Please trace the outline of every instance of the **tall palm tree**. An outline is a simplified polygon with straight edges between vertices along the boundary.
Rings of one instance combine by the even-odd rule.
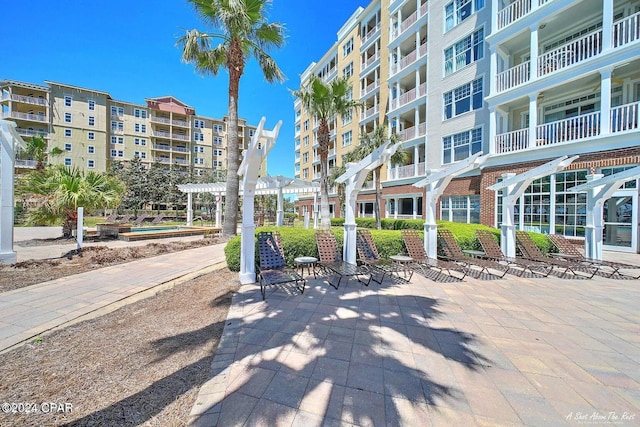
[[[216,33],[202,32],[196,29],[187,31],[186,35],[177,40],[182,49],[182,62],[193,63],[197,72],[205,75],[209,74],[217,75],[222,67],[229,72],[228,105],[229,124],[228,129],[227,173],[225,215],[222,235],[231,236],[236,234],[239,181],[237,173],[239,162],[238,115],[238,99],[240,79],[244,72],[246,62],[251,55],[256,58],[266,80],[271,83],[284,81],[284,75],[274,60],[267,52],[272,48],[278,48],[284,45],[284,28],[281,24],[267,22],[265,14],[266,6],[271,0],[188,0],[204,23],[212,27]],[[213,44],[214,40],[220,41],[214,48]]]
[[[397,133],[393,132],[390,135],[386,126],[378,126],[372,132],[361,135],[359,146],[356,149],[357,152],[356,157],[362,159],[374,151],[387,141],[391,141],[391,145],[400,142]],[[375,191],[374,213],[376,220],[376,225],[377,229],[381,229],[381,225],[380,202],[382,190],[381,188],[380,173],[382,169],[382,164],[372,171]],[[405,164],[409,158],[409,154],[404,150],[397,150],[389,161],[393,164]]]
[[[50,157],[58,156],[62,154],[63,150],[57,147],[54,147],[50,150],[48,150],[48,144],[42,135],[34,135],[26,142],[25,153],[28,157],[36,161],[36,170],[41,171],[45,169],[45,165]]]
[[[311,80],[308,87],[293,92],[294,96],[300,99],[303,107],[309,116],[315,116],[319,123],[317,134],[318,146],[318,152],[320,159],[321,226],[321,230],[330,228],[330,218],[328,194],[328,153],[330,141],[329,121],[332,117],[338,115],[343,116],[362,106],[362,102],[351,99],[352,89],[347,77],[337,78],[327,84],[315,75]]]
[[[39,199],[39,207],[29,213],[29,220],[36,223],[45,223],[52,224],[62,219],[64,236],[69,237],[76,224],[77,218],[77,208],[96,209],[115,208],[120,202],[124,189],[124,184],[119,179],[105,173],[89,172],[85,174],[80,170],[59,165],[36,172],[32,172],[20,183],[19,192],[23,194],[29,194]]]

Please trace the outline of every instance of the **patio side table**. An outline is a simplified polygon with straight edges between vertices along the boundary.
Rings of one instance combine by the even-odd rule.
[[[314,278],[317,278],[316,269],[316,264],[318,260],[317,258],[308,256],[298,257],[293,260],[296,264],[296,268],[299,268],[301,276],[303,275],[305,265],[307,268],[307,275],[310,275],[312,270],[313,272]]]
[[[393,271],[400,279],[400,271],[402,271],[403,277],[405,280],[410,281],[413,274],[413,270],[409,265],[414,262],[414,259],[408,256],[402,255],[393,255],[389,257],[393,266]]]

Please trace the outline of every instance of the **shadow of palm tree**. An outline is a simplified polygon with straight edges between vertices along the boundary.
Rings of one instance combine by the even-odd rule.
[[[308,425],[349,423],[359,425],[390,425],[406,423],[420,425],[428,421],[428,406],[448,401],[450,406],[467,405],[463,397],[447,364],[453,361],[466,370],[475,372],[492,363],[474,349],[477,343],[475,335],[442,326],[437,299],[401,291],[398,296],[386,290],[407,285],[386,279],[381,286],[363,287],[353,280],[336,290],[319,281],[311,281],[304,296],[285,286],[269,293],[265,302],[256,287],[245,287],[236,295],[213,366],[213,378],[208,382],[219,391],[198,411],[216,417],[218,425],[279,425],[296,421]]]

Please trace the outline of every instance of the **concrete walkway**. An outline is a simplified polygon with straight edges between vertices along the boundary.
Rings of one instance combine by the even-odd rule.
[[[293,287],[274,286],[263,302],[257,285],[245,285],[235,295],[220,344],[211,367],[212,377],[202,387],[192,411],[192,424],[198,426],[490,426],[574,426],[586,424],[640,425],[640,280],[618,280],[596,277],[592,280],[506,276],[502,279],[484,280],[468,277],[462,282],[438,283],[415,274],[410,283],[386,282],[365,287],[353,280],[335,290],[321,280],[311,278],[303,296]],[[640,255],[624,255],[625,259],[640,264]]]
[[[219,244],[167,254],[94,270],[6,292],[0,294],[0,352],[38,336],[45,332],[112,311],[127,303],[156,292],[163,286],[168,286],[178,280],[186,280],[202,273],[225,265],[224,244]],[[24,255],[34,248],[39,251],[45,248],[51,253],[62,253],[66,251],[59,246],[22,247],[16,246],[17,253]]]

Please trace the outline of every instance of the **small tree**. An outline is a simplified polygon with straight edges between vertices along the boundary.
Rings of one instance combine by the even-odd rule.
[[[76,168],[70,168],[61,165],[29,173],[18,189],[20,194],[28,194],[39,199],[39,207],[29,212],[28,218],[31,222],[38,223],[53,224],[62,219],[63,231],[63,236],[68,237],[72,235],[72,230],[76,228],[77,218],[77,208],[95,209],[112,208],[118,205],[125,190],[124,184],[118,179],[105,173],[88,172],[87,174]]]
[[[48,148],[48,144],[42,135],[34,135],[26,142],[25,153],[28,157],[37,162],[35,170],[40,171],[44,170],[48,162],[49,158],[61,155],[64,151],[57,147],[53,147],[50,151]]]

